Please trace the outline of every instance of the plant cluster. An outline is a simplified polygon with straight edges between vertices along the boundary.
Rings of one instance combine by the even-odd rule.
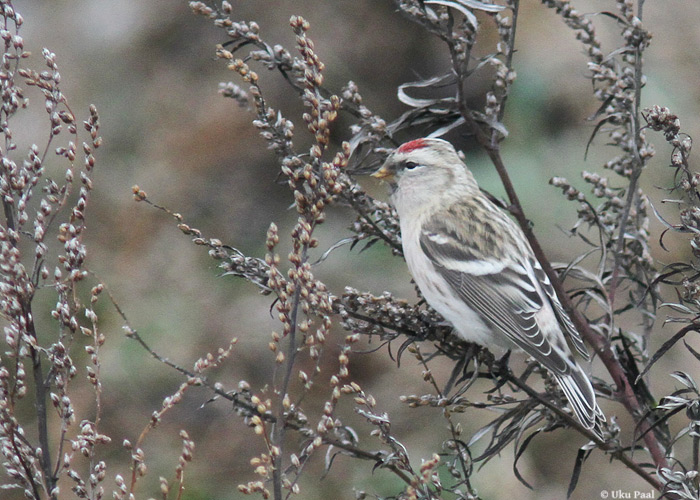
[[[270,371],[266,386],[254,387],[247,381],[214,380],[206,373],[234,355],[236,340],[196,360],[192,369],[183,368],[151,348],[114,300],[128,336],[185,379],[152,416],[137,440],[122,442],[131,457],[131,474],[117,474],[113,498],[135,498],[137,483],[148,471],[143,439],[194,386],[206,386],[214,400],[228,401],[262,447],[250,459],[252,479],[240,481],[239,492],[280,500],[302,493],[301,477],[321,454],[328,472],[339,455],[365,461],[398,477],[404,483],[393,499],[479,498],[472,481],[478,467],[513,445],[513,473],[528,487],[517,463],[533,440],[565,427],[589,439],[578,453],[568,492],[572,494],[588,456],[603,453],[669,498],[698,498],[700,451],[700,392],[691,374],[679,370],[672,374],[683,387],[665,396],[654,396],[646,381],[656,362],[690,332],[699,332],[700,176],[690,168],[691,139],[681,132],[679,119],[663,106],[642,109],[643,55],[652,39],[643,22],[643,0],[617,0],[595,21],[564,0],[542,0],[543,7],[554,10],[585,48],[594,98],[600,102],[589,147],[603,134],[617,153],[596,172],[582,172],[588,194],[560,176],[550,181],[578,206],[578,220],[572,230],[589,248],[566,265],[550,264],[522,207],[500,152],[508,132],[502,121],[516,74],[514,68],[519,0],[394,0],[397,11],[442,42],[451,62],[442,74],[399,86],[396,96],[410,109],[394,120],[386,120],[366,106],[356,82],[331,90],[325,83],[325,66],[310,36],[310,23],[296,15],[289,22],[297,41],[293,51],[267,40],[257,22],[234,20],[235,7],[227,0],[217,3],[188,2],[193,12],[210,20],[226,36],[214,53],[239,80],[222,84],[219,93],[255,113],[252,122],[278,161],[281,181],[289,188],[298,219],[288,235],[270,223],[264,256],[250,256],[186,223],[184,216],[154,204],[144,190],[134,185],[133,198],[165,212],[196,245],[206,247],[224,275],[243,278],[266,295],[280,325],[269,337]],[[101,432],[102,397],[100,353],[105,342],[94,307],[106,288],[95,282],[86,297],[82,285],[91,278],[85,265],[84,216],[91,192],[95,150],[101,145],[97,112],[92,106],[83,126],[89,137],[81,142],[78,123],[61,90],[55,55],[44,50],[45,71],[28,70],[20,30],[22,19],[9,0],[1,0],[3,38],[0,185],[4,214],[0,230],[0,284],[5,350],[0,357],[0,441],[7,488],[21,488],[28,498],[58,498],[67,487],[79,498],[103,498],[108,468],[98,449],[112,439]],[[489,158],[501,178],[508,198],[504,203],[521,226],[578,330],[602,362],[593,382],[605,410],[628,413],[634,428],[629,436],[609,417],[602,439],[579,424],[549,373],[532,360],[519,372],[481,347],[458,341],[439,315],[419,299],[403,300],[387,292],[377,295],[350,287],[334,291],[315,276],[330,252],[382,243],[399,259],[402,239],[395,210],[364,191],[356,176],[371,171],[403,138],[450,134],[470,135]],[[368,340],[376,340],[398,359],[411,355],[422,368],[428,391],[400,397],[405,406],[434,408],[436,453],[418,463],[396,432],[384,405],[354,380],[350,363]],[[671,147],[675,182],[668,202],[678,205],[678,222],[667,222],[655,210],[638,181],[655,156],[649,132],[661,132]],[[27,104],[27,88],[43,94],[50,130],[43,148],[33,145],[20,157],[9,125]],[[650,255],[649,217],[660,217],[669,232],[689,234],[689,260],[661,266]],[[265,91],[263,71],[280,74],[304,106],[300,131]],[[318,236],[329,210],[349,207],[348,236],[330,248],[320,248]],[[161,477],[160,496],[182,498],[185,466],[193,459],[194,441],[182,430],[183,446],[175,473],[176,487]],[[666,321],[681,327],[656,353],[650,352],[649,340],[660,304],[674,312]],[[463,431],[460,414],[487,410],[494,417],[472,436]],[[93,385],[93,401],[76,404],[69,389],[79,373]],[[55,294],[56,305],[39,330],[35,300],[38,293]],[[605,48],[598,34],[603,20],[619,28],[619,46]],[[491,82],[482,102],[472,102],[466,89],[477,75]],[[436,362],[454,366],[448,381],[440,381],[432,372]],[[678,302],[659,304],[660,286],[676,288]],[[350,404],[368,427],[352,426],[342,409]],[[49,177],[49,157],[64,165],[59,182]],[[685,418],[682,431],[672,436],[668,423]],[[492,47],[480,35],[490,29],[497,35]],[[81,348],[87,353],[86,367],[75,361]],[[341,114],[350,122],[348,130],[337,130]],[[291,252],[281,256],[281,239],[288,239]],[[477,379],[489,385],[485,393],[475,392]],[[634,317],[639,330],[631,329],[623,318]],[[680,444],[690,440],[690,453],[682,454]],[[357,486],[357,499],[373,496]],[[345,138],[339,145],[332,138],[332,133]],[[700,353],[684,345],[700,362]]]

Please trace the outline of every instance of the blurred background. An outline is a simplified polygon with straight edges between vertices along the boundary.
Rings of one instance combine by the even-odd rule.
[[[250,123],[254,114],[217,94],[219,81],[241,83],[214,55],[214,46],[228,39],[206,19],[192,14],[185,0],[80,0],[56,2],[18,0],[14,5],[25,18],[22,34],[34,69],[42,69],[41,47],[56,52],[64,93],[81,121],[92,102],[98,107],[104,146],[98,153],[88,224],[89,267],[105,282],[133,325],[159,354],[187,367],[202,355],[239,337],[233,357],[215,375],[231,390],[243,378],[256,390],[268,381],[274,362],[266,346],[277,324],[268,313],[271,301],[251,285],[232,277],[220,278],[204,247],[194,246],[165,214],[133,201],[130,187],[137,183],[154,201],[184,215],[185,222],[253,256],[263,256],[266,229],[273,220],[282,230],[281,254],[285,256],[285,235],[297,216],[288,210],[291,193],[274,182],[279,170],[274,157]],[[603,172],[601,165],[616,153],[601,134],[585,161],[585,146],[595,124],[585,119],[596,111],[582,47],[559,17],[533,0],[521,2],[515,69],[519,75],[507,104],[506,125],[510,132],[502,150],[525,209],[553,261],[571,261],[582,249],[579,241],[566,233],[576,220],[576,207],[547,182],[553,175],[564,176],[584,191],[580,170]],[[257,21],[267,42],[282,44],[293,52],[294,38],[287,21],[295,13],[311,22],[310,36],[326,66],[326,86],[337,91],[351,79],[357,83],[367,106],[389,122],[406,110],[395,97],[398,84],[443,73],[449,65],[445,47],[398,14],[390,0],[259,0],[255,2],[232,0],[235,19]],[[176,432],[186,428],[197,444],[194,462],[188,467],[185,499],[241,498],[236,485],[256,479],[248,461],[263,445],[224,401],[202,406],[211,394],[194,388],[143,444],[149,471],[138,492],[144,498],[158,493],[158,476],[173,478],[181,443]],[[174,392],[183,380],[123,335],[120,320],[104,299],[99,311],[107,341],[103,351],[103,431],[114,439],[105,449],[109,489],[114,474],[128,475],[128,453],[121,448],[122,439],[135,440],[165,396]],[[663,104],[679,115],[684,132],[700,137],[700,29],[700,3],[668,0],[645,3],[645,23],[655,37],[646,55],[644,105]],[[406,445],[416,466],[440,448],[444,421],[437,410],[405,408],[397,395],[430,393],[415,362],[406,355],[400,367],[382,350],[353,357],[351,374],[391,417],[394,431]],[[512,447],[473,476],[482,498],[563,498],[582,438],[569,430],[536,439],[518,465],[536,491],[527,490],[512,473]],[[348,285],[380,294],[384,290],[415,301],[405,264],[379,243],[364,253],[341,248],[315,270],[337,295]],[[319,455],[301,483],[303,499],[354,499],[353,488],[385,496],[398,492],[401,484],[388,472],[372,469],[372,464],[338,457],[332,471],[319,480],[324,459]],[[601,490],[651,491],[639,478],[595,451],[584,467],[575,499],[599,498]],[[297,124],[297,136],[305,142],[299,102],[279,75],[256,67],[269,102]],[[16,128],[20,149],[45,142],[47,129],[40,96],[29,92],[32,103]],[[671,186],[670,152],[660,135],[653,137],[658,154],[643,177],[643,185],[656,201],[667,195],[654,186]],[[494,169],[468,141],[456,138],[482,186],[499,197],[503,192]],[[350,212],[332,207],[318,235],[324,248],[349,235]],[[667,357],[651,382],[658,395],[674,386],[668,371],[691,361],[680,346]],[[381,448],[346,400],[341,407],[367,449]],[[595,22],[608,50],[615,48],[620,29],[609,17],[595,16]],[[653,220],[655,256],[663,263],[679,258],[656,244],[662,227]],[[575,2],[581,12],[614,10],[614,1]],[[483,421],[475,410],[456,417],[470,433]],[[386,200],[385,189],[370,178],[360,180],[371,193]],[[487,22],[480,54],[489,51],[495,39]],[[76,389],[72,397],[78,402],[84,389],[86,415],[90,415],[90,388]],[[657,328],[652,345],[659,346],[672,330]],[[616,404],[603,405],[609,417],[625,412]],[[333,132],[338,142],[350,136],[346,128]],[[433,368],[444,381],[451,366]],[[472,398],[485,398],[475,387]],[[473,88],[475,98],[486,89]]]

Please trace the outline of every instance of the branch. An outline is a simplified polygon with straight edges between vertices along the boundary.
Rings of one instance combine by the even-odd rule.
[[[298,346],[296,341],[297,319],[300,305],[302,285],[297,273],[294,281],[295,291],[293,299],[290,321],[290,328],[287,338],[288,345],[287,347],[286,368],[282,385],[282,389],[279,395],[279,404],[277,422],[274,429],[274,442],[280,451],[279,455],[275,458],[276,465],[273,470],[273,482],[274,496],[275,500],[280,500],[283,498],[282,491],[282,463],[284,447],[285,430],[287,429],[285,414],[286,414],[284,402],[287,397],[289,385],[291,380]],[[308,244],[304,244],[301,249],[299,271],[303,264],[307,262]]]
[[[644,39],[640,37],[635,48],[635,58],[634,71],[635,91],[633,109],[631,116],[633,141],[631,141],[635,166],[631,174],[624,207],[620,219],[618,239],[614,255],[611,282],[609,289],[609,301],[612,310],[619,281],[619,275],[621,260],[624,250],[625,235],[632,205],[637,201],[637,185],[645,163],[641,157],[639,149],[639,143],[641,127],[640,121],[642,80],[642,56]],[[644,0],[638,0],[638,9],[637,16],[640,22],[642,21]]]
[[[524,391],[532,398],[537,400],[567,422],[569,426],[575,428],[579,433],[584,435],[590,440],[595,442],[598,448],[611,453],[612,456],[620,461],[658,491],[662,491],[662,484],[638,463],[618,448],[615,444],[603,441],[594,433],[590,430],[583,427],[578,420],[542,396],[536,391],[516,377],[515,377],[509,369],[505,375],[508,381],[509,381]]]
[[[501,179],[511,204],[510,210],[523,230],[534,253],[551,282],[564,308],[583,337],[599,356],[618,388],[617,396],[619,400],[633,417],[635,422],[639,422],[640,417],[644,412],[640,405],[624,370],[619,362],[608,341],[593,331],[584,317],[574,306],[536,237],[524,213],[520,202],[501,157],[499,145],[491,143],[490,139],[472,117],[470,112],[463,100],[459,100],[459,106],[463,116],[480,145],[484,148],[495,167]],[[667,467],[665,451],[652,432],[648,432],[643,438],[657,467]],[[649,424],[641,421],[640,426],[643,433],[649,429]]]
[[[269,412],[263,413],[259,412],[256,406],[248,403],[238,398],[238,394],[224,391],[216,384],[212,384],[201,375],[181,367],[154,351],[137,332],[130,328],[126,336],[136,341],[155,359],[191,379],[196,379],[198,383],[206,387],[218,396],[231,402],[235,409],[241,410],[253,416],[257,416],[266,421],[275,424],[279,422],[279,418]],[[359,458],[376,462],[395,473],[401,480],[410,485],[412,480],[401,470],[397,466],[390,464],[385,465],[383,456],[381,452],[370,452],[338,439],[324,435],[320,435],[325,444],[345,450]],[[284,428],[298,431],[303,428],[297,423],[283,418]],[[114,306],[121,317],[126,320],[124,313],[108,292]]]
[[[524,213],[521,203],[501,157],[499,144],[491,140],[474,118],[466,102],[465,93],[466,78],[459,68],[453,43],[448,42],[453,59],[453,65],[457,73],[457,100],[458,108],[470,131],[487,154],[495,167],[503,185],[510,203],[509,209],[521,227],[535,255],[551,282],[564,308],[585,340],[590,344],[601,359],[618,388],[617,397],[638,424],[642,432],[649,430],[648,421],[640,422],[640,417],[644,414],[625,372],[612,349],[610,343],[592,330],[584,317],[574,306],[536,237]],[[657,467],[668,467],[665,452],[653,432],[646,432],[644,440]]]
[[[53,473],[51,462],[51,453],[49,444],[48,419],[46,401],[46,388],[39,350],[34,345],[30,345],[30,350],[32,362],[32,367],[35,390],[35,402],[39,439],[39,443],[42,453],[40,459],[41,467],[45,477],[46,487],[52,498],[57,498],[54,490],[56,483],[56,478]],[[37,338],[31,310],[31,303],[26,303],[23,308],[27,319],[27,325],[28,333],[36,343]],[[32,483],[35,479],[30,476]]]
[[[411,478],[404,472],[395,465],[392,464],[384,465],[384,458],[381,452],[370,452],[347,443],[327,436],[322,436],[323,442],[328,445],[343,449],[347,451],[357,458],[374,461],[379,464],[395,473],[398,477],[408,485],[412,484]]]

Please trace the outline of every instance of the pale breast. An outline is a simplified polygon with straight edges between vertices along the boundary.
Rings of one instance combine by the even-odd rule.
[[[420,247],[418,231],[414,229],[407,224],[401,224],[403,252],[410,272],[428,304],[443,316],[450,323],[455,327],[456,332],[460,337],[469,342],[474,342],[491,348],[495,345],[504,349],[509,349],[515,347],[505,338],[495,338],[490,327],[484,322],[478,313],[457,297],[448,283],[435,269],[432,263]],[[416,229],[420,226],[416,224]]]

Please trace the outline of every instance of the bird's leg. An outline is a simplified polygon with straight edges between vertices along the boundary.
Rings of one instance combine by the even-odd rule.
[[[496,370],[495,371],[496,375],[499,377],[508,373],[509,369],[508,365],[510,356],[512,351],[508,349],[500,358],[496,360],[495,365]]]
[[[494,392],[507,383],[511,374],[508,364],[511,352],[511,350],[507,350],[504,355],[497,359],[493,358],[489,364],[489,371],[495,383],[495,387],[487,392],[490,393]]]
[[[479,346],[469,343],[464,354],[456,363],[448,380],[443,390],[443,395],[447,396],[454,386],[469,378],[469,377],[466,371],[470,361],[474,360],[474,370],[478,370],[478,362]]]

